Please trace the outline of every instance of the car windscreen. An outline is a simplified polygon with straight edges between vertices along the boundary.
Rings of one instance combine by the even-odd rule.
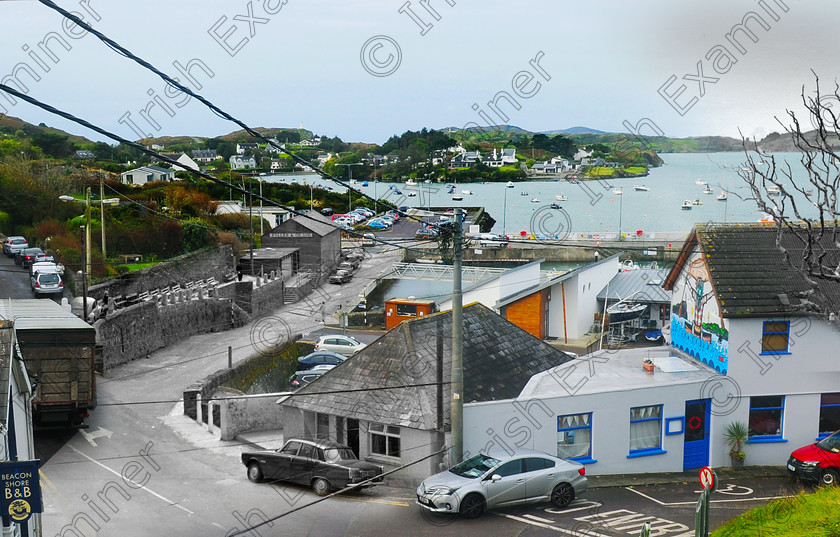
[[[350,448],[324,448],[324,457],[327,462],[348,461],[352,461],[357,460],[357,458]]]
[[[40,275],[39,282],[42,284],[55,284],[59,283],[59,276],[54,273],[48,273]]]
[[[501,460],[481,454],[479,454],[458,464],[450,469],[449,471],[463,477],[468,477],[473,478],[481,476],[489,470],[500,464]]]
[[[836,453],[840,452],[840,434],[835,433],[825,438],[817,443],[817,446],[826,451]]]

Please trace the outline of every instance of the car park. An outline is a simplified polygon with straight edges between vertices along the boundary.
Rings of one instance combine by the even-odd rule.
[[[312,369],[313,367],[321,365],[330,365],[334,366],[344,362],[347,358],[346,356],[330,351],[321,350],[323,351],[315,351],[304,356],[298,357],[298,369],[299,371]]]
[[[837,485],[840,478],[840,430],[810,445],[802,447],[792,452],[787,463],[787,469],[790,474],[805,481],[816,482],[825,485]]]
[[[386,213],[386,216],[392,217],[394,219],[398,221],[400,219],[400,215],[398,211],[391,210]]]
[[[560,508],[566,507],[577,497],[586,491],[588,486],[584,466],[577,462],[561,459],[543,452],[528,450],[519,450],[510,455],[509,451],[495,450],[488,454],[478,454],[458,464],[446,471],[433,475],[422,482],[416,491],[418,505],[425,509],[440,513],[458,513],[467,518],[479,517],[486,509],[530,503],[549,502]]]
[[[359,212],[363,214],[368,218],[375,216],[375,215],[374,211],[365,207],[361,207],[354,209],[355,212]]]
[[[312,487],[313,491],[320,496],[325,496],[333,490],[340,490],[348,487],[361,488],[370,487],[382,482],[383,467],[369,462],[360,461],[349,447],[329,440],[314,440],[291,438],[280,449],[241,453],[241,461],[247,468],[248,479],[255,483],[267,479],[285,481]]]
[[[438,234],[437,230],[434,228],[422,228],[417,230],[415,234],[415,238],[426,239],[430,239],[437,238]]]
[[[11,257],[15,255],[18,251],[29,247],[27,240],[21,236],[11,236],[6,238],[3,242],[3,251],[6,255]]]
[[[366,216],[361,213],[357,212],[352,212],[347,215],[351,220],[352,218],[353,223],[356,224],[364,222],[367,218]]]
[[[367,346],[350,336],[334,334],[320,336],[316,342],[315,346],[315,350],[329,350],[347,356],[352,356]]]
[[[371,228],[376,229],[388,229],[393,225],[389,222],[380,218],[375,219],[371,220],[366,224]]]
[[[295,390],[310,383],[335,367],[335,365],[324,364],[320,364],[304,370],[299,370],[292,374],[289,380],[289,385],[291,390]]]
[[[333,284],[342,284],[347,283],[351,281],[353,275],[351,271],[347,270],[340,269],[334,274],[329,277],[329,282]]]

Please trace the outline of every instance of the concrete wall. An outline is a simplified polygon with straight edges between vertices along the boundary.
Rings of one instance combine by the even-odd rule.
[[[214,400],[213,404],[217,404],[221,408],[220,431],[222,440],[233,440],[238,434],[249,431],[275,430],[283,428],[283,407],[276,403],[277,399],[286,394],[283,393],[275,394],[240,395]]]
[[[96,322],[97,340],[102,347],[103,367],[105,371],[139,358],[145,358],[151,353],[176,341],[196,334],[226,330],[233,328],[237,325],[232,312],[232,301],[225,299],[210,298],[202,300],[191,300],[179,303],[161,306],[154,302],[145,302],[111,312],[107,317]]]
[[[597,295],[618,272],[618,258],[614,258],[583,269],[577,274],[561,282],[551,286],[551,297],[549,305],[549,336],[559,338],[562,342],[565,338],[574,339],[584,336],[594,322],[594,316],[599,310]],[[564,317],[564,294],[565,296],[565,320]]]
[[[511,449],[522,448],[538,450],[557,455],[557,418],[562,415],[592,413],[592,458],[598,462],[585,464],[587,475],[630,474],[656,472],[683,472],[683,452],[684,434],[668,435],[662,434],[662,448],[667,453],[629,458],[630,408],[635,407],[663,404],[663,430],[665,425],[665,418],[685,416],[685,402],[700,398],[702,387],[700,382],[643,389],[624,390],[539,400],[519,401],[512,400],[464,405],[464,453],[474,454],[496,445]],[[721,439],[712,434],[710,461],[721,467],[719,454],[723,450],[728,467],[728,448],[720,446]],[[712,432],[716,421],[729,421],[713,415],[711,419]],[[773,464],[784,464],[786,457]]]
[[[135,294],[169,286],[177,283],[183,285],[191,281],[203,280],[212,276],[219,282],[225,281],[227,276],[235,273],[235,260],[230,245],[221,245],[217,247],[199,251],[177,257],[157,265],[121,276],[90,287],[87,294],[100,300],[106,290],[110,297]]]

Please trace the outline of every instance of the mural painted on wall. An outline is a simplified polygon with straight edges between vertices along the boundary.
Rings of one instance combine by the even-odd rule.
[[[722,374],[726,374],[728,367],[728,332],[725,321],[721,316],[719,306],[715,297],[706,265],[700,253],[696,251],[683,270],[672,294],[671,335],[672,345],[701,361]]]

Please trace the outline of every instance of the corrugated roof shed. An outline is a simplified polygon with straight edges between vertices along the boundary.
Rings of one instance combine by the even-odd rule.
[[[283,404],[307,410],[425,430],[436,429],[436,382],[438,337],[441,341],[443,360],[443,380],[444,421],[448,423],[450,392],[452,318],[451,310],[401,323],[358,354],[300,390]],[[566,362],[570,357],[507,321],[483,305],[476,303],[464,307],[464,403],[515,398],[533,375]],[[305,393],[332,392],[304,397]],[[395,386],[411,386],[406,388],[387,389]]]
[[[632,301],[638,303],[670,303],[671,298],[669,293],[662,286],[668,273],[668,269],[658,269],[642,268],[637,270],[630,270],[617,273],[605,288],[601,290],[597,296],[597,300],[604,300],[607,296],[607,290],[609,290],[609,303],[616,302],[633,296]]]

